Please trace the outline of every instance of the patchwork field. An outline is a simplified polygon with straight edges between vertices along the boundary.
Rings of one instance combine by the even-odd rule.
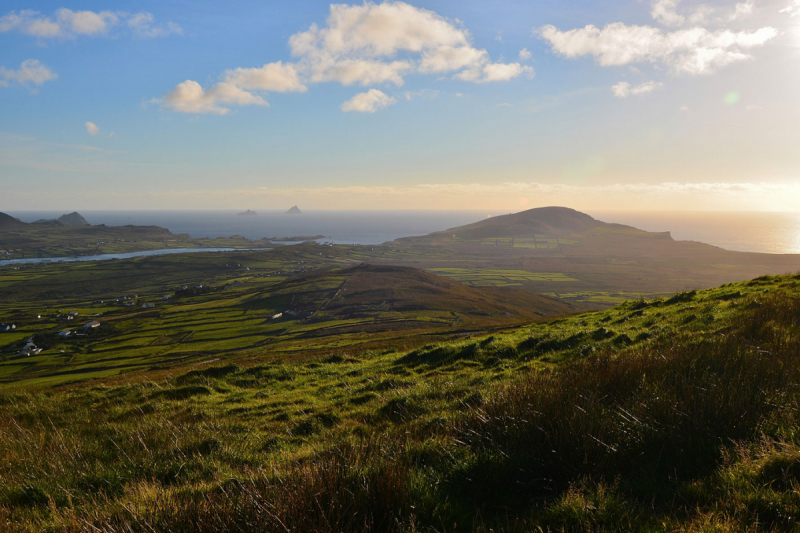
[[[161,366],[230,356],[239,353],[276,358],[309,357],[322,352],[415,345],[473,330],[486,331],[575,311],[583,307],[527,292],[515,293],[481,291],[429,273],[405,267],[361,266],[343,268],[308,251],[324,247],[308,247],[303,259],[287,259],[305,253],[299,249],[280,253],[201,254],[93,263],[79,263],[8,269],[0,293],[6,295],[0,307],[1,319],[17,323],[17,329],[0,335],[0,382],[40,382],[55,383],[90,379]],[[30,337],[43,352],[26,356],[16,355]],[[94,319],[102,325],[86,332],[82,325]],[[58,334],[65,331],[73,333],[66,338]]]

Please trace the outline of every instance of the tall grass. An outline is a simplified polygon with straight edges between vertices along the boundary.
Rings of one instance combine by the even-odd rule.
[[[462,486],[476,502],[499,504],[519,498],[561,493],[578,480],[588,478],[609,483],[618,480],[621,490],[649,500],[670,498],[679,484],[713,471],[727,446],[744,439],[756,439],[765,432],[780,437],[786,425],[794,424],[800,380],[800,346],[799,339],[800,302],[797,298],[774,297],[737,316],[725,333],[706,340],[678,334],[627,353],[596,356],[566,366],[561,372],[535,372],[498,391],[484,406],[475,409],[455,426],[459,440],[468,444],[476,455],[462,473]]]

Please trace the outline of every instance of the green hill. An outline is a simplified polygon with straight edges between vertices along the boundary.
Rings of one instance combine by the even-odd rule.
[[[800,275],[763,278],[659,299],[634,301],[600,312],[581,314],[492,334],[433,343],[420,347],[346,352],[334,350],[313,359],[290,360],[234,353],[188,366],[167,366],[81,385],[23,391],[8,388],[0,394],[0,528],[11,531],[502,531],[793,531],[800,507],[797,491],[800,468],[800,389]]]
[[[651,233],[628,226],[601,222],[584,213],[566,207],[542,207],[516,213],[492,217],[470,224],[436,232],[424,237],[413,237],[408,240],[415,241],[451,239],[471,240],[494,238],[527,237],[542,235],[563,237],[597,230],[601,231],[622,232],[628,235],[646,235],[661,239],[672,240],[668,233]]]
[[[707,288],[739,280],[800,270],[800,255],[735,252],[699,242],[673,240],[669,233],[649,232],[628,226],[599,221],[583,213],[563,207],[544,207],[513,214],[488,218],[475,223],[423,236],[398,239],[374,255],[369,261],[413,266],[426,269],[474,286],[510,285],[572,301],[589,301],[609,305],[641,295],[666,294],[689,288]]]

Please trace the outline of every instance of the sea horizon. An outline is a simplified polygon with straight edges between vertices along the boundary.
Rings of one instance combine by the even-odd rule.
[[[85,210],[79,212],[93,225],[105,224],[109,226],[131,225],[153,225],[167,228],[173,233],[187,233],[193,238],[241,236],[250,239],[325,236],[325,241],[340,244],[376,245],[400,238],[421,235],[479,221],[487,217],[508,214],[500,211],[484,210],[303,210],[303,215],[287,215],[284,210],[256,210],[257,215],[239,216],[240,210],[216,209],[212,210]],[[585,210],[587,214],[604,222],[628,225],[647,231],[661,232],[669,231],[675,240],[697,241],[735,251],[791,254],[800,252],[800,212],[749,211],[745,212],[685,210],[681,211]],[[47,210],[13,210],[5,212],[25,222],[59,217],[66,212]]]

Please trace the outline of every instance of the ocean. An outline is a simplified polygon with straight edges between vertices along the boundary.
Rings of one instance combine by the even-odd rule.
[[[728,250],[770,253],[800,253],[800,213],[769,212],[619,212],[590,211],[587,213],[599,220],[619,223],[632,226],[649,231],[670,231],[674,240],[687,240],[708,243]]]
[[[92,224],[121,225],[155,225],[167,228],[174,233],[187,233],[194,238],[240,235],[253,240],[262,238],[325,235],[325,241],[343,244],[378,244],[402,237],[421,235],[481,220],[488,216],[504,214],[500,212],[455,211],[308,211],[301,215],[287,215],[280,211],[261,211],[255,216],[237,216],[237,211],[81,211],[82,215]],[[662,212],[598,211],[588,210],[589,214],[599,220],[624,224],[650,231],[670,231],[674,239],[704,242],[730,250],[775,253],[800,253],[800,213],[731,212]],[[28,223],[41,218],[57,218],[63,212],[27,211],[11,211],[7,213]]]

